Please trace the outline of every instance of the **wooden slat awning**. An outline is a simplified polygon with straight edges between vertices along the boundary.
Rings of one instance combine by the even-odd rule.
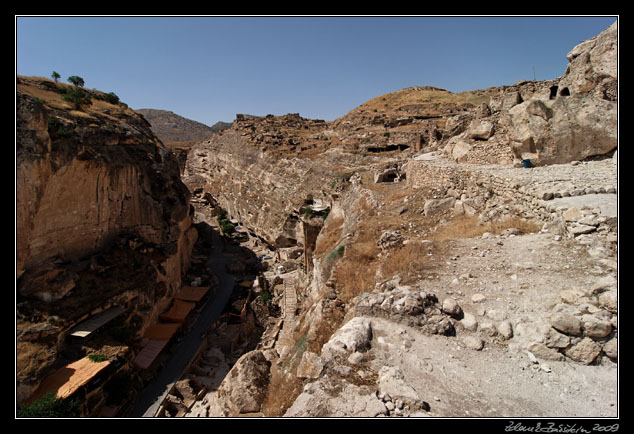
[[[27,401],[26,403],[30,403],[42,398],[47,392],[54,392],[58,398],[65,398],[71,395],[81,387],[85,385],[100,372],[110,364],[110,361],[94,362],[87,357],[85,357],[58,370],[43,380],[35,391]]]
[[[169,341],[172,337],[178,330],[181,326],[181,323],[158,323],[148,327],[145,331],[144,336],[145,337],[151,340],[156,340]]]
[[[120,315],[125,312],[125,309],[119,306],[115,306],[107,310],[84,321],[76,326],[71,330],[70,335],[73,336],[85,338],[96,330]]]
[[[150,339],[138,354],[132,363],[137,367],[143,369],[147,369],[152,363],[160,353],[167,344],[167,341],[155,340]]]
[[[169,310],[163,314],[159,315],[159,319],[163,321],[180,323],[184,322],[187,317],[191,311],[195,308],[196,304],[195,302],[179,300],[180,299],[174,299],[173,303]]]
[[[184,286],[173,298],[185,301],[192,301],[197,302],[201,300],[209,291],[210,287],[202,287]]]

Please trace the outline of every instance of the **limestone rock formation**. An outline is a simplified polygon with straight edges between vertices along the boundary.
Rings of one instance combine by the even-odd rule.
[[[519,160],[530,159],[533,165],[561,164],[607,154],[615,150],[617,145],[618,53],[618,36],[616,22],[599,35],[579,44],[568,53],[567,58],[570,62],[563,76],[558,79],[538,82],[522,82],[499,88],[499,95],[492,95],[488,102],[490,110],[481,112],[480,117],[475,117],[445,140],[445,152],[457,161],[474,163],[483,162],[510,164]]]
[[[246,413],[254,413],[259,412],[267,390],[269,379],[269,371],[271,363],[267,360],[263,352],[257,350],[246,353],[238,360],[222,383],[218,390],[218,397],[227,415],[234,417]]]
[[[18,380],[21,397],[34,387],[59,356],[67,332],[77,322],[113,306],[129,308],[128,313],[133,333],[139,333],[158,316],[188,268],[197,233],[190,212],[190,192],[181,180],[175,156],[162,146],[143,117],[124,107],[108,102],[100,91],[84,90],[91,102],[75,107],[61,97],[67,86],[44,79],[19,76],[17,80],[16,112],[16,257],[18,330],[43,321],[58,325],[57,339],[18,340]],[[41,352],[38,362],[30,355]]]
[[[615,150],[617,145],[617,129],[618,53],[617,49],[618,41],[617,23],[616,22],[599,35],[581,43],[572,49],[566,56],[570,63],[564,75],[556,85],[551,86],[548,98],[534,97],[515,106],[508,110],[508,130],[514,153],[520,158],[530,158],[538,164],[551,164],[564,163],[598,155],[603,155]]]
[[[617,142],[617,102],[582,95],[574,94],[570,96],[560,96],[553,100],[530,100],[516,106],[508,111],[508,129],[514,153],[520,158],[530,158],[532,163],[539,165],[564,163],[598,155],[604,155],[615,149]]]
[[[18,276],[32,265],[57,257],[68,259],[77,258],[103,248],[123,231],[133,231],[146,241],[158,244],[178,244],[182,236],[189,228],[189,191],[179,178],[178,170],[172,155],[163,148],[152,133],[143,118],[130,111],[115,113],[113,107],[87,112],[58,108],[55,91],[39,89],[41,81],[18,78],[17,115],[17,250]],[[38,92],[45,92],[52,102],[42,102]]]
[[[574,47],[566,56],[569,62],[567,69],[559,84],[559,94],[567,93],[571,95],[580,94],[586,94],[596,98],[611,101],[617,101],[618,81],[618,64],[616,60],[618,56],[618,32],[617,21],[600,34],[585,41]]]

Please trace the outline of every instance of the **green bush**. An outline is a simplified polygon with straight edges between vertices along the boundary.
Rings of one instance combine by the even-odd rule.
[[[234,225],[229,221],[227,220],[223,220],[219,222],[222,233],[226,235],[229,235],[233,233],[235,229],[235,225]]]
[[[326,259],[329,263],[343,256],[345,250],[345,246],[341,245],[329,253]]]
[[[227,218],[227,211],[221,208],[220,208],[217,215],[218,223],[222,233],[225,235],[229,235],[233,233],[235,229],[235,225],[230,222]]]
[[[331,209],[329,207],[322,212],[322,218],[324,222],[325,222],[329,214]]]
[[[85,83],[84,82],[83,78],[82,78],[78,76],[69,76],[67,80],[71,83],[78,87],[83,87]]]
[[[119,98],[114,92],[110,92],[110,93],[105,94],[103,98],[105,101],[111,104],[116,105],[120,103],[120,99]]]
[[[296,341],[296,353],[299,359],[303,354],[304,352],[307,348],[307,334],[305,334]]]
[[[77,87],[66,87],[62,89],[62,99],[72,104],[75,109],[80,109],[82,105],[91,105],[91,98],[89,94],[81,88]]]
[[[264,290],[261,294],[261,297],[263,301],[265,304],[269,304],[271,301],[273,297],[272,296],[268,291]]]
[[[107,357],[105,355],[101,354],[90,354],[88,357],[91,361],[96,363],[106,361],[107,359]]]
[[[76,399],[69,399],[57,398],[55,392],[49,392],[40,399],[31,404],[20,407],[17,411],[17,417],[26,418],[48,418],[71,417],[75,414],[79,406],[79,401]]]
[[[67,137],[73,135],[73,130],[65,127],[64,123],[58,118],[54,116],[50,116],[48,120],[48,126],[49,134],[54,135],[61,137]]]

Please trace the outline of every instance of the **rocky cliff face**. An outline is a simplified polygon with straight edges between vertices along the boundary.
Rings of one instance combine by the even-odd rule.
[[[204,191],[212,196],[222,208],[226,209],[231,217],[258,236],[265,245],[281,248],[305,244],[305,238],[311,218],[320,215],[332,205],[333,196],[351,166],[357,165],[355,156],[339,152],[326,152],[325,142],[320,135],[326,123],[306,119],[291,114],[282,117],[248,118],[239,115],[231,128],[196,146],[190,151],[184,178],[192,190]]]
[[[182,273],[187,269],[196,234],[190,213],[190,192],[180,179],[177,163],[152,132],[146,120],[132,111],[105,101],[101,92],[84,90],[91,96],[90,103],[75,107],[61,98],[65,86],[45,79],[18,77],[17,85],[16,176],[16,217],[17,247],[16,252],[19,330],[23,331],[42,321],[53,324],[58,338],[52,340],[18,339],[18,378],[26,384],[36,384],[41,373],[51,366],[64,342],[63,335],[77,320],[116,304],[127,306],[135,329],[139,331],[156,316],[164,304],[163,300],[179,285]],[[29,359],[35,345],[40,355],[49,354],[49,358],[38,364]]]
[[[172,156],[158,142],[144,119],[130,111],[117,111],[111,107],[89,112],[56,108],[55,100],[47,101],[37,96],[38,92],[55,93],[46,82],[19,78],[18,86],[17,137],[17,187],[18,277],[30,266],[55,257],[74,259],[103,248],[123,231],[136,232],[142,239],[156,244],[175,243],[188,227],[181,228],[189,217],[189,190],[179,179],[177,165]]]
[[[493,153],[499,162],[506,163],[530,158],[533,165],[560,164],[595,156],[606,155],[617,148],[617,108],[618,104],[617,49],[618,39],[617,22],[600,34],[574,47],[567,56],[569,63],[564,75],[558,79],[540,82],[522,82],[512,86],[500,88],[498,95],[494,95],[481,115],[472,120],[465,131],[449,140],[444,151],[457,160],[464,162],[486,161],[486,155]]]

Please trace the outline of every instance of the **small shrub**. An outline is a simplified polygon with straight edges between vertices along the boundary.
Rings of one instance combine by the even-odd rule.
[[[218,223],[222,233],[225,235],[229,235],[233,233],[235,229],[235,225],[232,224],[227,218],[228,212],[221,208],[218,210],[217,217]]]
[[[65,127],[65,126],[60,119],[54,116],[50,116],[48,120],[48,126],[49,134],[56,135],[60,137],[67,137],[73,135],[73,130]]]
[[[303,336],[299,338],[296,342],[296,355],[300,360],[307,347],[307,334],[304,334]]]
[[[82,105],[91,105],[91,98],[89,94],[82,89],[78,87],[68,87],[62,89],[62,99],[67,102],[71,103],[75,109],[80,109]]]
[[[105,101],[111,104],[116,105],[120,103],[119,97],[113,92],[111,92],[106,94],[105,94],[103,98]]]
[[[235,229],[235,225],[233,225],[230,221],[226,220],[220,220],[219,222],[220,228],[223,234],[228,235],[232,234],[233,233]]]
[[[272,300],[273,297],[272,296],[268,291],[264,290],[261,294],[261,297],[264,303],[266,304],[270,304]]]
[[[345,245],[341,245],[329,253],[326,259],[329,262],[331,262],[342,257],[344,253],[345,249]]]
[[[20,407],[17,411],[17,417],[26,418],[49,418],[70,417],[75,414],[79,406],[79,401],[76,399],[68,399],[58,398],[54,392],[49,392],[40,399],[31,404]]]
[[[329,207],[322,212],[322,218],[323,222],[325,222],[331,210]]]
[[[305,208],[303,212],[304,218],[310,218],[313,212],[313,211],[312,207],[309,206]]]
[[[90,354],[88,357],[89,360],[95,363],[103,362],[107,360],[107,358],[105,355],[101,354]]]

